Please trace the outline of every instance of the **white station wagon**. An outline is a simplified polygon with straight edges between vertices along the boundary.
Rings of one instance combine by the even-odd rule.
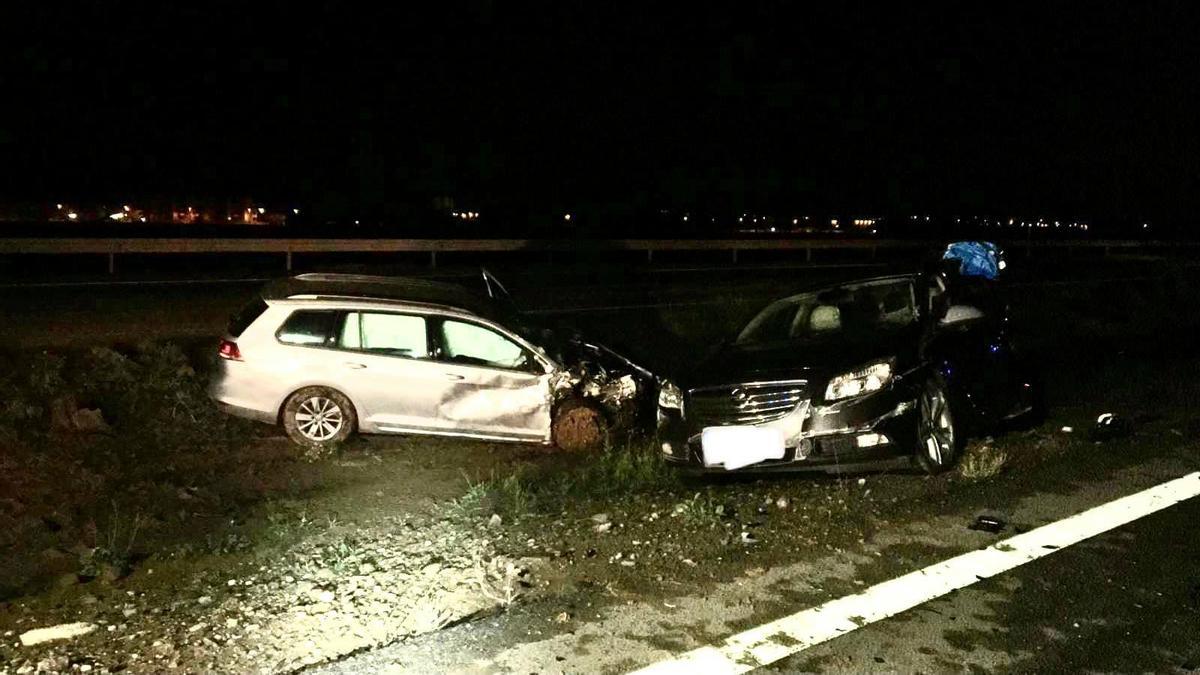
[[[210,386],[210,394],[227,413],[283,426],[291,440],[306,446],[337,445],[353,433],[413,433],[578,446],[600,443],[613,425],[617,409],[648,399],[652,411],[659,384],[654,376],[604,347],[575,338],[561,341],[553,331],[532,329],[507,301],[507,292],[485,271],[486,296],[456,285],[417,279],[334,274],[307,274],[271,283],[233,318],[219,349],[219,369]]]

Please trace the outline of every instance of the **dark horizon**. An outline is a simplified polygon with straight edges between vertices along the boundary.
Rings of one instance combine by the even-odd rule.
[[[712,16],[655,9],[641,13],[552,5],[518,15],[481,1],[456,12],[391,8],[347,16],[334,10],[161,8],[125,16],[105,6],[22,9],[4,82],[9,99],[0,128],[0,197],[7,201],[122,200],[153,196],[225,198],[247,196],[273,203],[294,201],[323,214],[421,213],[443,202],[489,214],[647,214],[663,209],[709,213],[975,214],[1188,224],[1200,204],[1194,187],[1200,168],[1197,138],[1195,12],[1184,3],[1101,9],[1081,4],[1026,12],[978,10],[952,14],[917,7],[893,17],[869,11],[791,10],[774,3]]]

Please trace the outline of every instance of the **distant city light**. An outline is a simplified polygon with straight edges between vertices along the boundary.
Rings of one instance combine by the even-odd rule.
[[[798,224],[799,220],[797,218],[793,218],[792,220],[792,224],[794,225]]]
[[[263,207],[258,207],[257,210],[259,214],[264,214],[265,212],[265,208]]]
[[[77,213],[73,212],[69,212],[66,217],[71,220],[76,220],[78,217]]]
[[[564,214],[563,218],[565,221],[569,221],[572,219],[572,215],[569,213],[565,213],[567,214]]]
[[[55,205],[57,210],[62,210],[63,208],[63,204],[59,203]]]
[[[837,227],[839,223],[838,219],[831,219],[830,223],[833,227]]]
[[[123,211],[128,212],[131,210],[129,205],[123,205]]]
[[[147,218],[143,216],[141,218],[140,216],[140,221],[143,222],[143,223],[147,221]]]
[[[117,212],[109,215],[108,217],[113,220],[121,220],[125,218],[126,214],[123,212]]]
[[[685,214],[682,218],[683,221],[686,222],[688,221],[688,215]]]
[[[298,215],[300,212],[301,211],[297,208],[292,208],[293,214]]]

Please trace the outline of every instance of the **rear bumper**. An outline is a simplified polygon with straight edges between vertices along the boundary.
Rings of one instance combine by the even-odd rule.
[[[271,424],[275,424],[277,421],[272,413],[251,408],[231,404],[214,399],[214,403],[221,412],[233,416],[245,419]]]
[[[799,433],[788,439],[784,457],[761,462],[734,470],[704,464],[700,440],[700,430],[690,429],[678,410],[660,411],[659,438],[665,461],[686,473],[709,474],[793,472],[813,471],[831,473],[844,473],[908,465],[911,461],[917,433],[915,403],[904,391],[890,390],[858,400],[827,406],[811,406]],[[887,441],[869,444],[872,435],[883,436]]]

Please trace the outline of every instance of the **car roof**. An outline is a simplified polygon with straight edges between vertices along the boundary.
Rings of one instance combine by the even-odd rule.
[[[854,285],[864,285],[903,281],[918,281],[923,275],[918,272],[906,272],[868,277],[861,277],[849,278],[833,282],[829,281],[807,285],[798,294],[804,294],[822,290]]]
[[[319,273],[308,273],[273,281],[264,287],[261,294],[264,300],[311,300],[341,302],[366,301],[378,301],[446,307],[493,320],[501,320],[513,314],[508,306],[458,285],[416,278],[351,274]]]

